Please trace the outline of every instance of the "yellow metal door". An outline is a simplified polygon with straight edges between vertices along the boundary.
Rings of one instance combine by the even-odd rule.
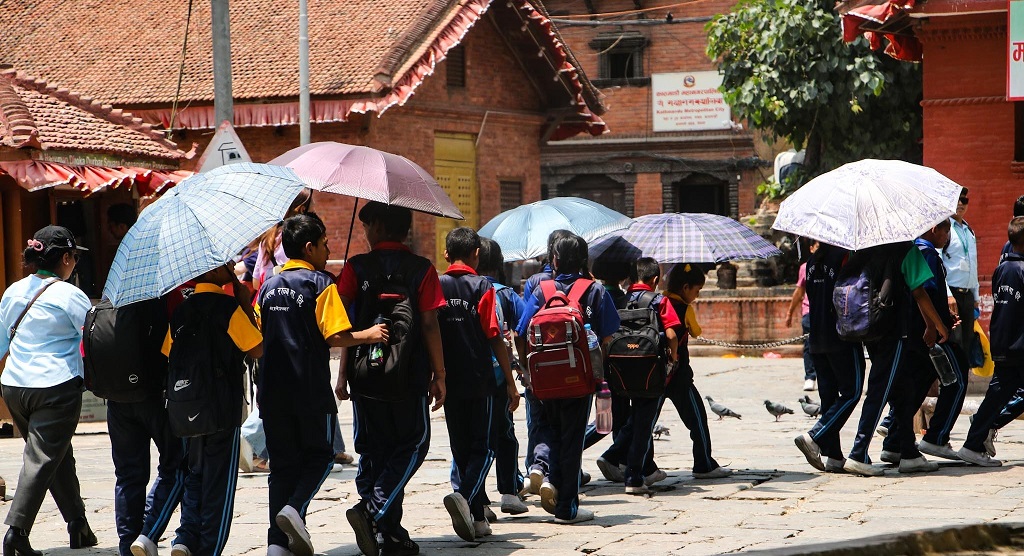
[[[435,223],[436,262],[440,268],[444,268],[445,239],[449,231],[459,226],[470,226],[476,229],[479,225],[479,194],[476,177],[476,162],[475,143],[473,135],[441,132],[435,132],[435,178],[466,218],[462,221],[445,218],[438,218]]]

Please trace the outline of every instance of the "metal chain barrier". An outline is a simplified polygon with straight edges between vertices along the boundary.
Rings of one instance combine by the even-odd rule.
[[[759,344],[744,344],[732,343],[716,340],[709,339],[699,335],[696,339],[707,344],[734,349],[742,349],[761,350],[774,348],[789,344],[800,342],[804,341],[809,335],[805,334],[800,336],[794,337],[789,339]]]

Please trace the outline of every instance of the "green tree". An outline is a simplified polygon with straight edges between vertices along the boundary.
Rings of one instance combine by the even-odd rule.
[[[921,111],[921,74],[919,64],[898,61],[881,52],[872,52],[863,36],[853,43],[843,43],[839,17],[832,0],[742,0],[731,13],[720,15],[708,24],[708,55],[718,61],[723,77],[722,90],[727,101],[740,117],[747,119],[753,127],[786,139],[798,148],[807,148],[805,167],[811,177],[848,162],[865,158],[898,158],[920,163]]]

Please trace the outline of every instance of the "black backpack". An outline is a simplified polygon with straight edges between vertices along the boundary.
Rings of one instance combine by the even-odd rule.
[[[364,330],[372,326],[377,317],[381,316],[389,321],[389,340],[384,352],[383,364],[378,366],[370,364],[370,352],[373,345],[364,344],[348,350],[347,378],[352,394],[384,401],[398,401],[409,397],[414,380],[412,373],[412,357],[419,335],[416,301],[416,292],[409,291],[408,281],[422,270],[426,260],[415,256],[403,256],[395,272],[387,275],[376,255],[370,254],[360,259],[364,268],[358,313],[353,324],[353,330]]]
[[[229,319],[237,303],[234,298],[215,294],[194,294],[176,309],[171,324],[172,347],[169,358],[166,386],[166,403],[169,423],[173,433],[180,438],[200,436],[239,426],[244,395],[242,381],[244,371],[243,354],[237,349],[227,333]]]
[[[84,367],[85,385],[95,396],[117,402],[128,403],[139,402],[153,397],[162,391],[166,383],[167,359],[161,352],[161,347],[168,328],[165,304],[159,299],[143,301],[117,308],[108,300],[104,299],[88,311],[83,331]]]
[[[899,270],[892,257],[877,253],[868,256],[853,257],[840,271],[833,292],[833,301],[837,318],[836,328],[840,339],[849,342],[875,342],[894,333],[899,318],[897,304],[900,293],[896,274]],[[878,258],[885,258],[880,264]]]
[[[660,296],[653,292],[643,292],[634,300],[627,298],[624,308],[619,309],[620,327],[611,337],[605,362],[606,380],[615,394],[632,397],[660,397],[664,392],[667,375],[667,355],[663,332],[657,306]]]

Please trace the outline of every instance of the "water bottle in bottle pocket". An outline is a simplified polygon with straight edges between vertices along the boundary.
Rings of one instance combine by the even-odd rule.
[[[595,401],[595,419],[596,429],[599,434],[606,435],[612,431],[612,414],[611,405],[612,405],[611,394],[607,382],[601,381],[599,388],[597,391]]]

